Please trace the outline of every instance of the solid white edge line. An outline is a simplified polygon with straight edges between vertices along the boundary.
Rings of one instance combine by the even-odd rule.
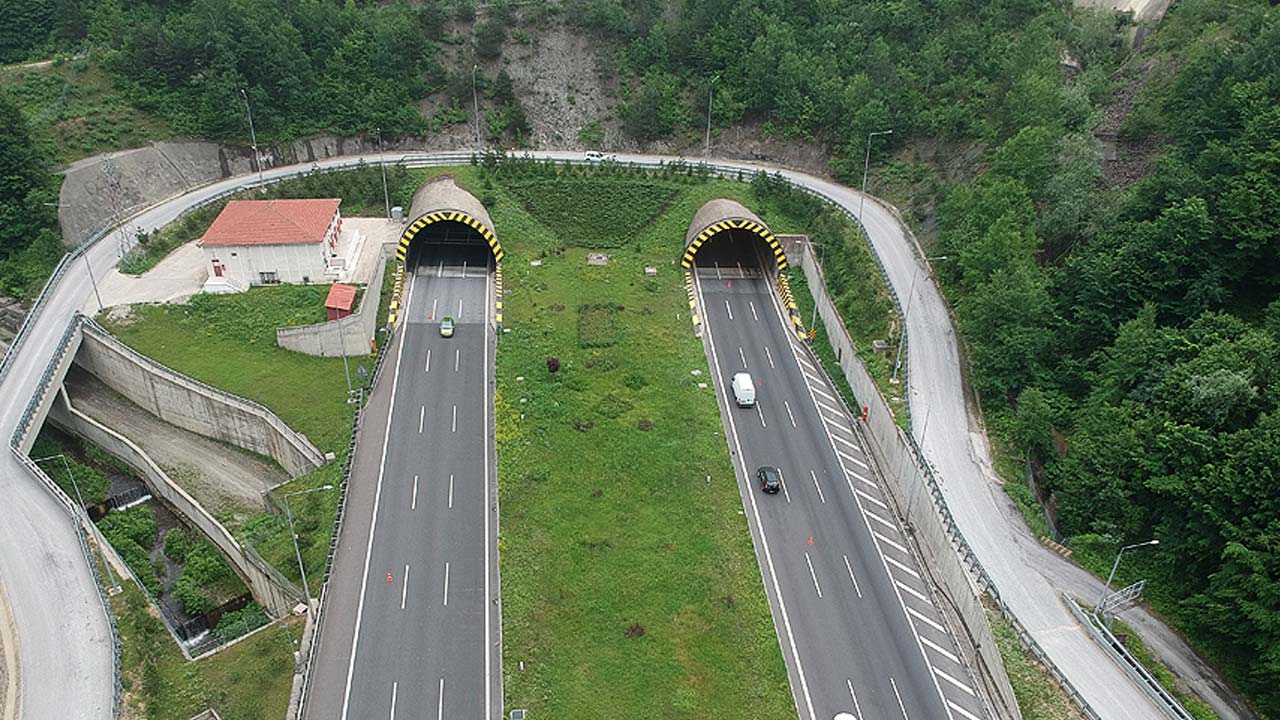
[[[921,638],[921,640],[926,646],[950,660],[954,663],[963,667],[963,664],[958,656],[937,644],[925,638]]]
[[[759,514],[754,492],[736,431],[736,425],[726,405],[722,410],[722,415],[728,423],[737,453],[738,463],[742,470],[753,517],[758,530],[772,587],[783,622],[783,627],[799,681],[809,720],[817,720],[817,718],[790,622],[785,603],[771,555],[765,530]],[[707,347],[711,354],[712,364],[718,368],[717,354],[714,345],[713,333],[708,323],[705,332]],[[698,274],[694,272],[694,283],[699,305],[705,307]],[[796,702],[798,714],[800,711],[800,698],[796,697],[793,688],[793,698]],[[718,373],[713,373],[713,382],[719,385]],[[723,396],[724,390],[721,386],[718,398]]]
[[[976,697],[976,693],[971,687],[938,668],[931,665],[932,671],[942,678],[973,697]]]
[[[393,682],[390,711],[389,716],[390,720],[395,720],[395,712],[397,700],[398,688],[398,682]]]
[[[489,362],[489,331],[486,327],[484,331],[483,366],[484,375],[483,428],[486,447],[483,461],[484,471],[484,500],[482,507],[484,522],[484,569],[485,661],[484,665],[485,685],[485,719],[492,718],[492,658],[494,647],[491,638],[491,608],[493,604],[490,598],[490,514],[489,510],[490,476],[490,456],[496,456],[493,437],[489,434],[490,408],[489,386],[491,369]],[[495,302],[494,273],[486,273],[486,297],[485,308],[486,318],[493,318],[497,309],[490,304]],[[449,505],[451,509],[453,480],[451,474]],[[443,699],[443,678],[441,678],[441,696]],[[495,490],[494,497],[495,509],[497,502]]]
[[[804,554],[813,583],[818,596],[821,600],[822,595],[819,583],[812,563],[808,552],[806,551]]]
[[[403,352],[406,341],[408,322],[404,326],[406,332],[399,339],[400,345],[397,350],[395,368],[393,375],[390,404],[388,409],[383,446],[372,512],[372,519],[365,559],[351,652],[345,685],[341,719],[345,720],[348,716],[351,686],[358,649],[358,642],[368,578],[371,553],[376,527],[392,419],[394,415],[395,397]],[[407,284],[408,298],[405,305],[404,316],[409,318],[409,309],[413,300],[412,287],[414,274]]]

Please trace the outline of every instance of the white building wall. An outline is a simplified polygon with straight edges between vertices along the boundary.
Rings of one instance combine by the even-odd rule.
[[[327,243],[271,245],[220,246],[202,248],[210,269],[210,277],[215,274],[212,269],[215,260],[224,267],[223,276],[231,283],[243,288],[264,284],[262,273],[275,273],[279,283],[297,284],[325,282]]]

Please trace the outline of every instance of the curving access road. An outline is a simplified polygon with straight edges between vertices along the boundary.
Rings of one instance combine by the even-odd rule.
[[[930,413],[929,436],[918,439],[940,475],[945,497],[962,531],[1013,612],[1098,713],[1107,719],[1162,718],[1150,701],[1085,634],[1059,600],[1057,587],[1048,570],[1064,561],[1037,544],[997,485],[983,433],[966,408],[956,339],[944,300],[931,282],[915,282],[921,261],[912,241],[894,214],[873,200],[865,205],[864,222],[872,245],[900,297],[913,292],[908,319],[910,404],[917,416]],[[67,515],[45,488],[34,481],[7,451],[0,460],[0,488],[6,500],[0,519],[0,568],[18,629],[24,719],[33,720],[64,718],[71,709],[78,718],[110,719],[113,679],[109,624]],[[0,435],[8,440],[60,337],[76,309],[97,310],[84,260],[77,260],[51,293],[0,386]],[[259,184],[257,174],[222,180],[158,204],[130,218],[129,226],[150,232],[212,197]],[[724,161],[717,165],[744,172],[773,171],[856,212],[862,195],[846,187],[806,174],[746,162]],[[333,169],[378,162],[378,155],[339,157],[312,164],[269,169],[261,180],[271,183],[315,169]],[[117,250],[122,241],[119,230],[89,249],[85,256],[99,278],[118,261]],[[412,166],[468,163],[469,152],[412,153],[385,158]],[[618,161],[650,165],[680,159],[655,155],[618,155]],[[582,161],[579,152],[531,152],[540,159]],[[673,258],[679,251],[679,238],[673,239]]]

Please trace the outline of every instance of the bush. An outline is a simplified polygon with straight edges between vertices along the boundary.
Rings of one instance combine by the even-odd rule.
[[[269,619],[264,609],[256,603],[251,602],[240,610],[225,613],[219,620],[213,632],[220,642],[225,643],[244,635],[253,630],[266,624]]]
[[[178,564],[185,563],[189,551],[192,546],[192,541],[185,531],[175,528],[166,533],[164,540],[164,555]]]
[[[146,505],[139,505],[124,511],[111,513],[98,522],[100,529],[113,546],[121,544],[125,541],[130,541],[142,548],[151,548],[154,544],[157,532],[157,523],[152,509]]]

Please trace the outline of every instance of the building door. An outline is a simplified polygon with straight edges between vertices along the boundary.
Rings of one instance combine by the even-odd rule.
[[[224,273],[224,266],[218,262],[214,260],[213,267],[213,272],[216,277],[223,277]]]

